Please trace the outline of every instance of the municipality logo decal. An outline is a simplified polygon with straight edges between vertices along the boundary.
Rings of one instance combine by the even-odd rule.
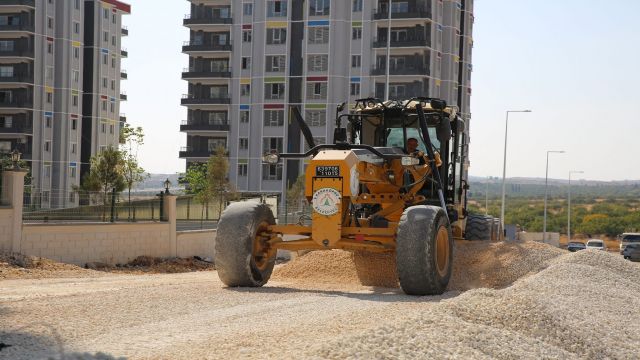
[[[315,192],[312,198],[312,206],[314,210],[318,213],[322,215],[328,216],[333,215],[337,213],[339,209],[338,207],[340,202],[341,196],[340,192],[335,189],[331,188],[321,188]]]

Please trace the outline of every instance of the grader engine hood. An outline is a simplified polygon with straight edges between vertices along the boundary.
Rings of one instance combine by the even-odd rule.
[[[327,150],[320,152],[311,160],[306,172],[305,194],[312,206],[312,227],[313,241],[326,247],[335,245],[341,238],[341,230],[342,219],[349,206],[349,198],[358,196],[359,178],[357,170],[358,158],[352,150]]]

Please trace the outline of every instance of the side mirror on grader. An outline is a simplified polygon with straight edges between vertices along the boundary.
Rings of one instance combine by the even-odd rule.
[[[298,123],[311,150],[304,153],[265,154],[264,162],[276,163],[281,159],[310,158],[305,175],[305,195],[313,210],[310,225],[276,223],[271,210],[264,204],[245,202],[232,203],[222,214],[217,230],[215,262],[220,279],[228,286],[258,287],[268,282],[273,269],[277,250],[325,250],[334,249],[395,254],[399,284],[405,293],[416,295],[440,294],[445,291],[451,276],[454,238],[464,238],[466,222],[466,179],[467,147],[464,122],[453,107],[449,107],[443,100],[430,98],[414,98],[402,101],[385,101],[370,98],[357,100],[354,108],[344,114],[345,103],[337,106],[334,138],[331,144],[315,144],[311,132],[297,109],[293,108],[293,117]],[[298,240],[284,241],[284,235],[297,235]]]

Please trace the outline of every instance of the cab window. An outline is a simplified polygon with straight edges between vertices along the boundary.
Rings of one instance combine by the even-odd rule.
[[[403,128],[387,128],[386,146],[391,147],[399,147],[406,150],[406,140],[404,136]],[[426,152],[426,146],[422,140],[419,130],[416,128],[406,128],[407,139],[414,138],[418,140],[418,149],[423,152]],[[433,144],[436,149],[440,150],[440,144],[436,136],[436,132],[435,128],[429,127],[428,129],[430,138]]]

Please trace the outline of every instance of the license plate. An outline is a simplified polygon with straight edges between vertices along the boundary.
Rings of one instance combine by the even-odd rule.
[[[316,169],[316,176],[319,177],[340,177],[340,167],[338,166],[317,166]]]

